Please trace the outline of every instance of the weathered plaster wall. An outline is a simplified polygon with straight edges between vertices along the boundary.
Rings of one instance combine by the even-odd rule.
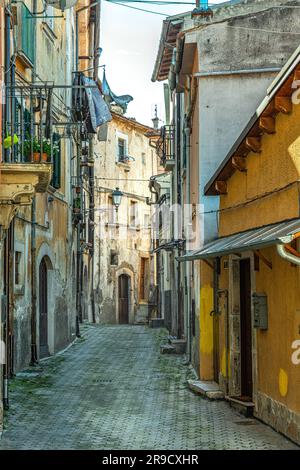
[[[150,207],[146,203],[145,198],[150,196],[148,185],[150,176],[157,173],[157,159],[154,150],[150,148],[148,139],[144,135],[148,129],[138,127],[135,122],[115,116],[113,121],[109,123],[107,141],[96,143],[95,150],[96,155],[95,164],[96,186],[96,218],[97,226],[95,232],[95,278],[94,287],[95,291],[96,321],[106,323],[118,323],[118,276],[123,273],[130,275],[130,298],[129,319],[131,323],[146,316],[148,309],[147,299],[148,301],[150,286],[150,279],[153,279],[153,266],[149,256],[150,248]],[[114,224],[105,225],[111,217],[108,212],[109,202],[109,197],[117,186],[124,193],[118,213],[118,230]],[[139,297],[139,285],[141,257],[149,258],[150,270],[147,289],[148,293],[146,302],[141,303]],[[128,154],[135,159],[127,165],[116,162],[117,152],[117,140],[119,135],[128,138]],[[130,201],[136,201],[138,209],[138,216],[141,226],[140,230],[127,229],[130,219]],[[118,256],[117,266],[110,266],[110,257],[112,249]]]
[[[37,296],[36,307],[37,346],[39,347],[39,267],[43,256],[47,260],[48,276],[48,339],[49,353],[53,354],[66,346],[75,336],[75,300],[74,283],[71,278],[76,274],[72,263],[74,250],[71,211],[71,166],[72,140],[63,138],[61,142],[61,184],[59,189],[50,188],[46,194],[36,196],[36,250],[35,267],[37,276],[36,291]],[[14,286],[14,350],[15,370],[19,371],[30,363],[31,345],[32,280],[31,271],[32,267],[31,246],[32,235],[31,228],[31,207],[19,209],[15,222],[15,251],[21,251],[22,281],[21,286]],[[42,79],[60,84],[70,84],[72,79],[71,73],[73,66],[74,45],[72,39],[73,19],[69,9],[66,13],[67,22],[63,19],[55,18],[51,24],[48,20],[37,22],[37,44],[36,48],[37,80]],[[53,110],[58,118],[64,109],[63,102],[70,103],[71,94],[70,90],[55,88],[53,102]],[[63,128],[54,129],[62,134]],[[18,72],[22,72],[18,65]]]

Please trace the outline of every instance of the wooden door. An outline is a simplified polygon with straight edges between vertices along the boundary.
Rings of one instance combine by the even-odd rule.
[[[240,260],[240,323],[241,345],[241,394],[244,399],[252,399],[253,388],[252,367],[252,330],[251,307],[251,288],[250,265],[250,259]]]
[[[40,357],[45,357],[49,355],[48,344],[48,286],[47,265],[45,259],[43,258],[40,264],[39,271],[39,329]]]
[[[119,276],[119,281],[118,279],[119,285],[119,323],[122,324],[128,324],[129,322],[129,276],[123,274]]]

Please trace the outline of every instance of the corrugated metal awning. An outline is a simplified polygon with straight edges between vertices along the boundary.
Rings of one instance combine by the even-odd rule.
[[[295,234],[300,232],[300,218],[291,220],[258,228],[214,240],[206,245],[201,249],[189,253],[177,259],[180,261],[191,261],[201,259],[213,258],[230,254],[243,252],[250,250],[255,250],[278,244],[284,244],[289,243],[295,238]]]

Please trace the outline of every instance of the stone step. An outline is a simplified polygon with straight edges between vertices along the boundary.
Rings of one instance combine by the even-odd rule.
[[[175,347],[169,344],[164,344],[160,346],[160,350],[162,354],[176,354],[176,350]]]
[[[253,417],[255,404],[251,401],[245,401],[238,398],[239,397],[234,397],[226,396],[226,400],[229,401],[231,407],[233,408],[239,413],[244,416],[248,418]]]
[[[213,381],[188,380],[188,385],[190,389],[191,390],[195,393],[203,396],[211,400],[219,400],[224,399],[224,394],[217,383]]]
[[[176,350],[176,354],[184,354],[186,351],[186,340],[182,339],[172,339],[174,338],[170,339],[170,343]]]

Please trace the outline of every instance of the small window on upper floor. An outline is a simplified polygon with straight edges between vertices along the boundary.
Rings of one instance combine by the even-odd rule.
[[[119,137],[118,140],[118,161],[121,162],[125,162],[126,158],[127,151],[126,146],[127,143],[125,139]]]
[[[113,266],[117,266],[118,264],[118,254],[115,250],[111,250],[110,253],[110,265]]]
[[[146,163],[146,153],[143,152],[142,155],[142,164],[145,165]]]

